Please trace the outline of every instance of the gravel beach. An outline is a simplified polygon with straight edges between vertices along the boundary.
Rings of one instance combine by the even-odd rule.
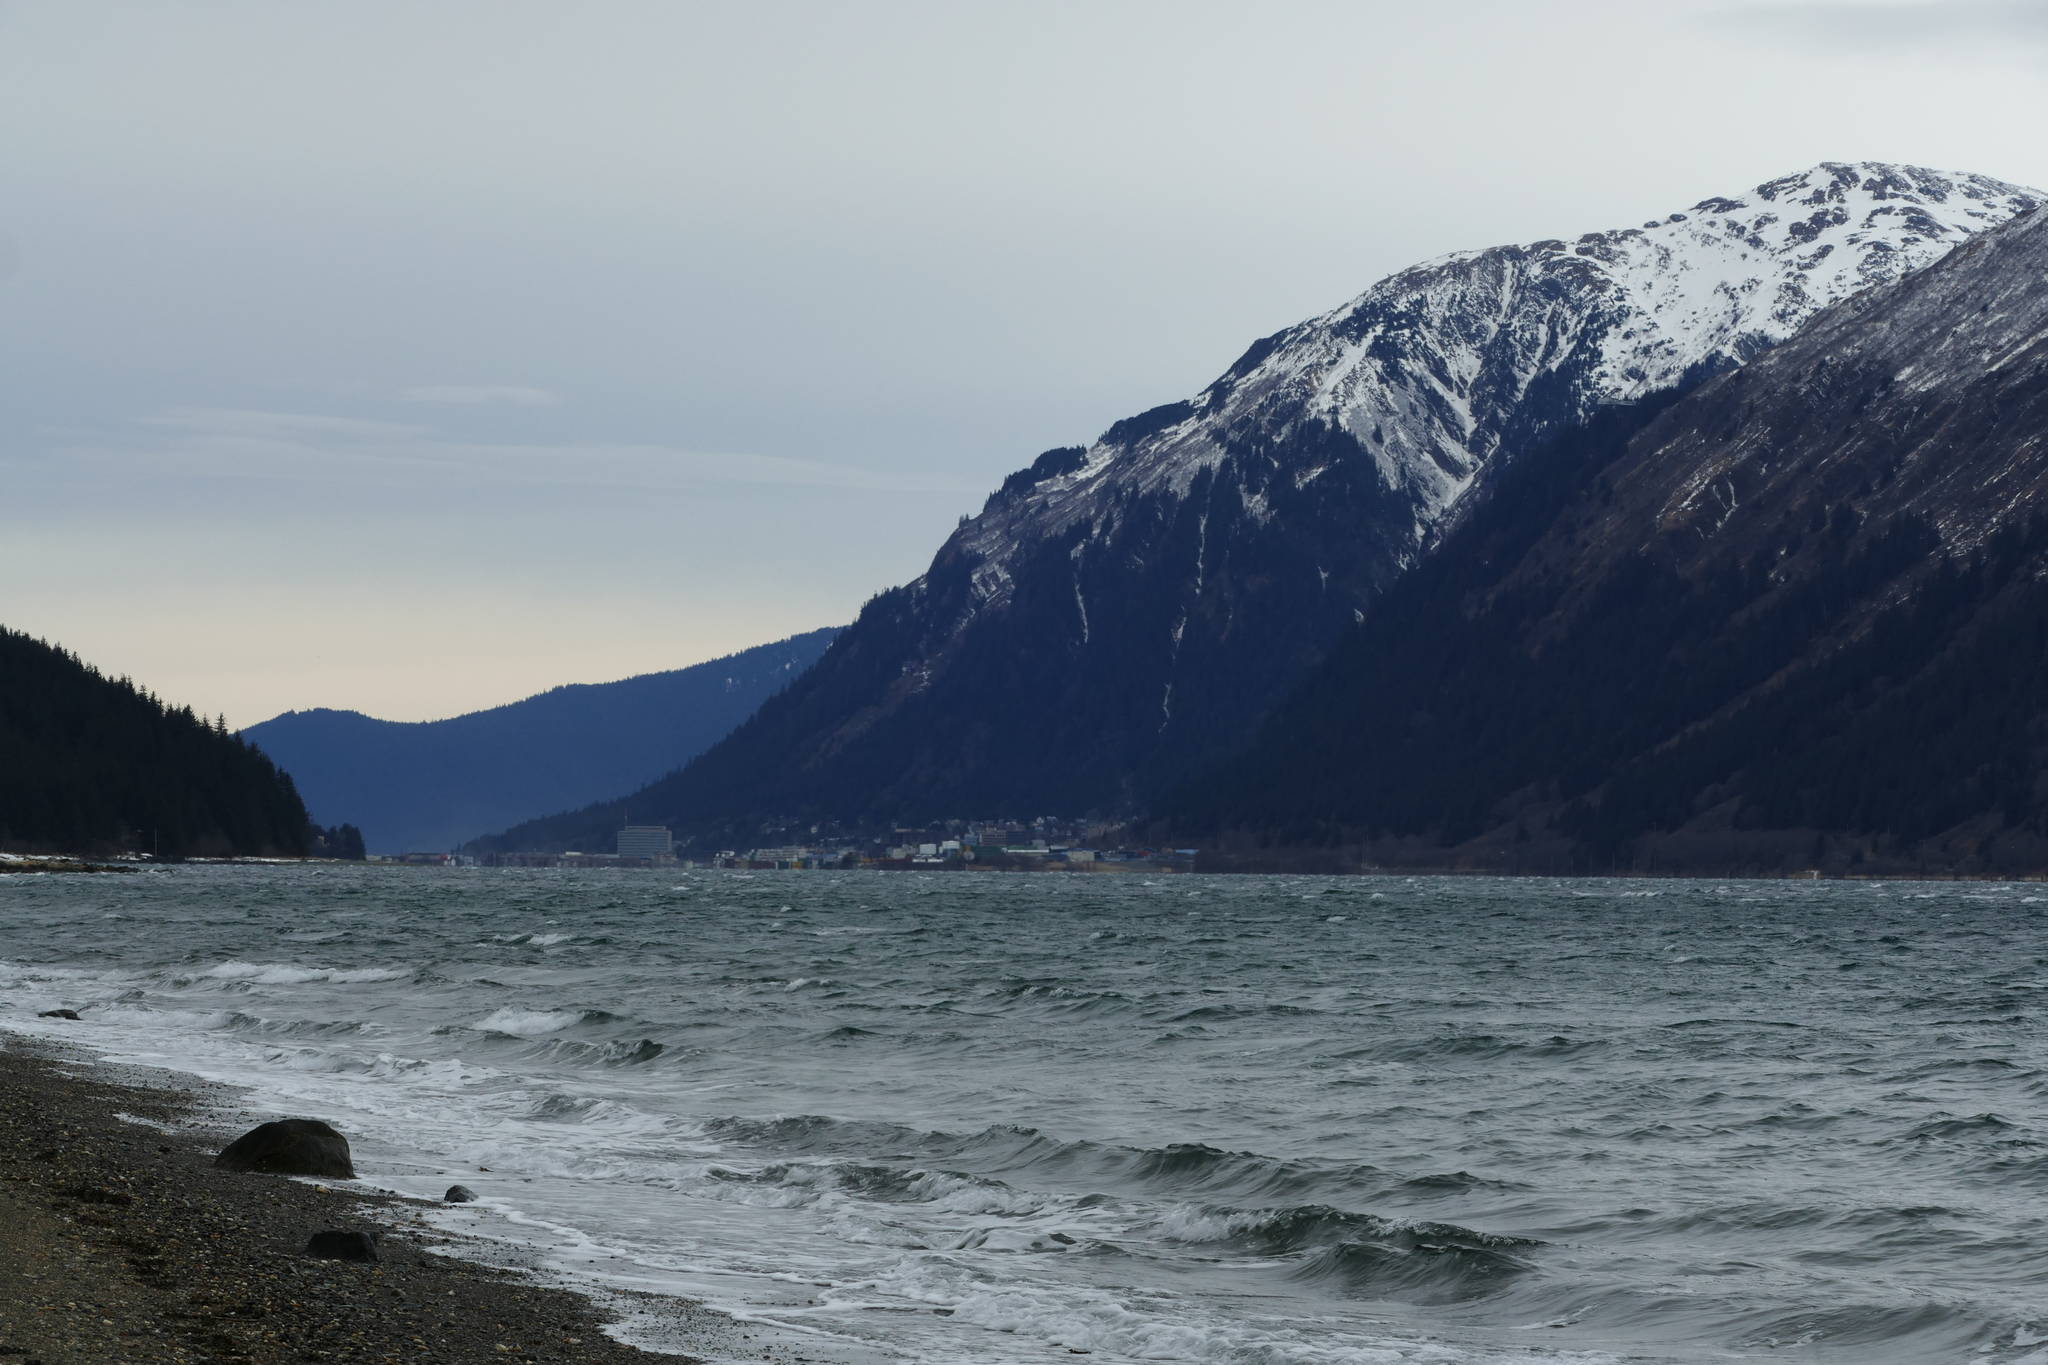
[[[132,1084],[83,1055],[0,1034],[0,1365],[153,1365],[157,1362],[432,1362],[459,1365],[520,1361],[631,1365],[691,1359],[633,1349],[605,1336],[598,1307],[579,1295],[427,1249],[448,1239],[425,1228],[405,1229],[415,1207],[408,1201],[276,1176],[229,1173],[213,1166],[218,1122],[233,1122],[233,1092],[182,1091]],[[725,1338],[722,1353],[765,1354],[739,1323],[691,1304],[665,1299],[681,1331]],[[309,1236],[327,1228],[376,1232],[381,1258],[376,1264],[315,1260],[303,1254]]]

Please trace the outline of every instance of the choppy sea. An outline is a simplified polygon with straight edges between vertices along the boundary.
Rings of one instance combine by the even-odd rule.
[[[111,1057],[245,1086],[253,1108],[326,1118],[348,1133],[371,1183],[429,1197],[459,1179],[484,1199],[437,1215],[444,1225],[518,1248],[567,1281],[696,1297],[831,1358],[971,1365],[1068,1360],[1240,1363],[1833,1361],[2048,1362],[2048,887],[1970,884],[841,873],[621,872],[185,866],[126,876],[0,876],[0,1027],[84,1043]],[[83,1024],[36,1019],[57,1005],[83,1010]]]

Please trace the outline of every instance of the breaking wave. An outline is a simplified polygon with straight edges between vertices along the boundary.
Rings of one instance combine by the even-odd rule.
[[[285,985],[314,983],[363,984],[393,981],[413,976],[415,969],[394,967],[341,968],[245,962],[240,960],[223,962],[198,974],[207,979],[263,985]]]

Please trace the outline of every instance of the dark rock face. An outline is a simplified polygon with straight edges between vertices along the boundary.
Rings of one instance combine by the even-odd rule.
[[[80,1016],[76,1011],[66,1008],[60,1008],[41,1012],[38,1017],[62,1019],[76,1021],[80,1020]]]
[[[372,1234],[362,1231],[325,1230],[312,1234],[304,1253],[312,1258],[358,1262],[375,1262],[380,1259],[375,1238]]]
[[[1251,755],[1172,797],[1166,809],[1189,839],[1237,831],[1268,847],[1360,844],[1378,861],[1513,868],[1525,848],[1568,850],[1584,870],[1874,868],[2010,872],[2048,868],[2048,551],[2048,211],[2038,210],[1966,244],[1934,266],[1830,308],[1795,338],[1659,410],[1643,407],[1608,440],[1566,442],[1548,455],[1540,486],[1503,485],[1298,691]]]
[[[458,1184],[450,1186],[444,1196],[444,1202],[452,1204],[474,1202],[477,1198],[475,1192],[463,1185]]]
[[[264,1123],[234,1141],[217,1156],[216,1165],[229,1170],[348,1179],[355,1177],[347,1140],[322,1120],[288,1119]]]

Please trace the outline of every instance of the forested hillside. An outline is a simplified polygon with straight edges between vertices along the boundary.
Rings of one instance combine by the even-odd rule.
[[[77,656],[26,635],[0,628],[0,850],[102,853],[155,850],[165,856],[298,855],[307,851],[308,817],[291,780],[259,750],[188,708],[168,705],[123,679],[109,679]]]

